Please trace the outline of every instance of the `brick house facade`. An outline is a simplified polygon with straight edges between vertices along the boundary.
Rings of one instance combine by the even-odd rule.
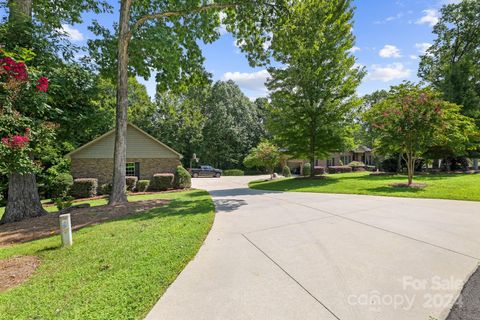
[[[128,124],[127,129],[127,165],[126,172],[127,176],[136,176],[141,180],[150,180],[155,173],[174,173],[177,166],[181,164],[180,160],[182,157],[179,153],[164,144],[132,124]],[[98,138],[71,152],[66,157],[71,158],[71,173],[74,178],[97,178],[99,185],[112,182],[113,173],[114,129]]]

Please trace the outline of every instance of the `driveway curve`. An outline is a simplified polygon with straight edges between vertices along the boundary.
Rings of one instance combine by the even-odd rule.
[[[265,177],[194,178],[193,187],[208,190],[214,199],[217,213],[213,227],[201,249],[151,310],[146,319],[339,319],[399,319],[445,319],[464,284],[477,267],[480,256],[480,203],[459,201],[309,193],[289,193],[248,189],[248,181]]]

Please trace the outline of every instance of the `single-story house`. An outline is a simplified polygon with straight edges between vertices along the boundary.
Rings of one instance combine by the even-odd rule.
[[[181,164],[182,155],[170,147],[161,142],[131,123],[127,123],[127,153],[126,176],[135,176],[140,179],[150,180],[155,173],[174,173],[177,166]],[[113,129],[90,142],[67,154],[66,157],[71,159],[71,173],[74,178],[97,178],[99,185],[112,182],[113,173],[113,162],[115,135],[115,130]]]
[[[330,166],[334,166],[347,165],[354,161],[362,162],[366,165],[374,165],[374,160],[372,150],[366,146],[360,146],[355,149],[351,151],[341,152],[337,153],[333,153],[325,159],[315,159],[315,166],[318,166],[326,168]],[[305,163],[310,162],[306,159],[298,159],[293,158],[287,159],[284,163],[290,168],[293,173],[301,174],[303,167]]]

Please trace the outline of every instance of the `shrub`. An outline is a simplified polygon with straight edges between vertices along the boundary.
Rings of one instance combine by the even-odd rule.
[[[363,162],[357,161],[353,161],[349,163],[348,166],[353,167],[365,167],[365,164]]]
[[[305,163],[303,166],[303,176],[309,176],[311,173],[311,167],[310,163]]]
[[[150,182],[149,186],[149,190],[156,191],[162,191],[167,190],[173,187],[174,175],[175,174],[169,173],[158,173],[153,175],[153,177]]]
[[[175,189],[181,189],[190,188],[191,186],[191,176],[189,172],[182,166],[177,166],[174,177],[174,180],[173,185]]]
[[[291,172],[289,167],[288,166],[284,166],[282,171],[282,175],[285,177],[289,177],[291,176]]]
[[[55,198],[53,199],[58,210],[60,211],[67,208],[71,207],[73,203],[74,198],[70,196],[64,196],[66,197],[61,197]]]
[[[239,169],[229,169],[224,171],[223,170],[223,175],[226,176],[244,176],[245,172]]]
[[[372,165],[369,165],[365,166],[365,169],[368,171],[374,171],[376,170],[376,166]]]
[[[73,197],[78,198],[87,198],[92,197],[97,195],[98,179],[92,178],[82,178],[78,179],[74,179],[73,184],[70,192]]]
[[[325,174],[325,167],[319,166],[315,166],[314,169],[314,175],[320,175]]]
[[[345,173],[352,172],[352,167],[348,166],[329,166],[328,169],[328,173],[332,174],[339,173]]]
[[[105,183],[107,184],[102,184],[100,187],[100,194],[105,195],[110,195],[112,190],[112,183]]]
[[[139,180],[137,183],[136,187],[138,192],[146,192],[148,190],[150,182],[149,180]]]
[[[73,178],[70,174],[66,173],[59,173],[57,176],[53,177],[47,181],[48,186],[47,187],[47,191],[49,195],[53,198],[56,198],[66,196],[69,192],[69,191],[73,184]]]
[[[132,192],[135,190],[138,179],[136,176],[126,176],[126,190]]]

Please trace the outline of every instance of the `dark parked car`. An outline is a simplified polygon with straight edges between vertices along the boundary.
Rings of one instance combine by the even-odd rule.
[[[212,166],[202,166],[199,168],[193,168],[191,169],[191,173],[192,177],[196,178],[197,177],[215,177],[219,178],[222,174],[222,170],[213,168]]]

